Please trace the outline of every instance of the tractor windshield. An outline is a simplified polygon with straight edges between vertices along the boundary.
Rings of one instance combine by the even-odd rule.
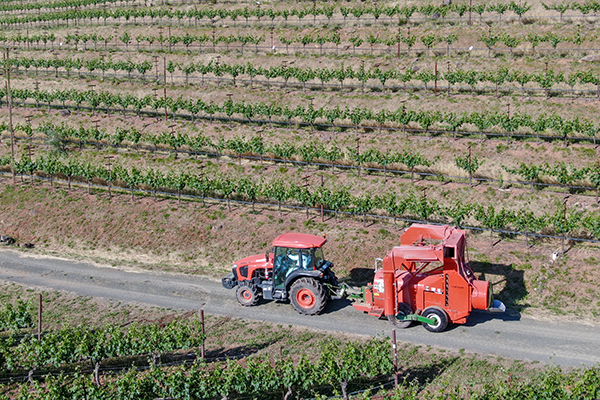
[[[324,259],[323,254],[322,248],[320,246],[319,248],[307,249],[302,250],[303,252],[303,268],[308,269],[314,269],[319,267]]]

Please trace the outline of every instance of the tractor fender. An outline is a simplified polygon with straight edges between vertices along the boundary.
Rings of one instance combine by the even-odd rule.
[[[313,278],[317,280],[321,279],[323,275],[322,271],[316,270],[307,270],[299,269],[294,271],[286,278],[285,283],[286,290],[289,291],[289,289],[295,280],[302,277],[308,277]]]

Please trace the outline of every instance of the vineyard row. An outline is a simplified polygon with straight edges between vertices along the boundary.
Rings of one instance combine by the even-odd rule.
[[[384,359],[389,353],[383,344],[375,349],[381,353],[362,348],[352,350],[353,355],[349,355],[350,350],[339,349],[339,358],[321,356],[313,365],[310,360],[303,358],[296,363],[291,359],[280,360],[275,363],[264,357],[254,357],[242,362],[229,363],[213,370],[201,364],[190,367],[170,368],[154,368],[144,373],[128,372],[108,381],[104,386],[90,385],[90,377],[85,374],[78,373],[71,377],[63,375],[47,378],[44,384],[35,383],[32,388],[28,383],[14,385],[15,400],[43,400],[51,398],[86,398],[92,400],[108,400],[117,398],[128,400],[176,399],[184,400],[199,399],[216,399],[258,398],[268,400],[307,398],[347,399],[353,394],[363,399],[381,398],[381,390],[391,382],[389,378],[394,371],[390,361]],[[502,379],[482,385],[471,385],[452,392],[453,397],[492,400],[511,399],[532,400],[542,398],[549,400],[573,400],[597,398],[600,393],[600,371],[596,367],[565,372],[555,368],[539,374],[532,379],[508,375],[509,385]],[[386,392],[385,397],[394,400],[415,400],[425,397],[433,399],[448,397],[447,393],[426,391],[419,379],[419,375],[439,373],[439,367],[455,364],[456,358],[444,355],[436,364],[405,369],[406,378],[395,391]],[[368,387],[374,385],[373,390],[349,393],[352,389]],[[359,357],[364,350],[371,358]],[[8,396],[0,394],[0,399],[9,400]],[[361,363],[363,368],[355,367],[355,363]]]
[[[419,36],[412,34],[405,35],[401,34],[384,37],[376,35],[340,37],[338,33],[322,36],[313,34],[291,37],[280,36],[277,43],[272,37],[270,45],[264,35],[191,35],[187,33],[183,36],[174,35],[164,36],[139,35],[134,38],[127,32],[120,35],[80,34],[68,34],[62,39],[53,34],[30,35],[0,36],[0,41],[15,46],[27,47],[27,50],[34,49],[63,49],[67,46],[72,46],[74,50],[92,50],[87,44],[93,43],[93,49],[98,50],[99,45],[105,50],[152,51],[155,43],[155,50],[174,52],[185,50],[188,54],[194,52],[222,52],[239,51],[242,55],[249,44],[253,45],[254,53],[261,51],[268,53],[275,51],[281,52],[280,47],[285,46],[285,53],[309,53],[322,55],[325,53],[346,54],[352,45],[352,55],[358,52],[374,54],[394,54],[410,56],[411,52],[423,56],[433,54],[437,56],[444,54],[449,56],[453,52],[459,54],[467,53],[473,58],[486,51],[489,56],[509,52],[511,57],[530,55],[562,56],[566,53],[576,53],[580,56],[598,49],[582,47],[585,42],[595,43],[596,35],[581,36],[579,32],[572,36],[565,35],[559,36],[553,33],[542,35],[533,34],[512,36],[506,33],[480,35],[476,40],[486,46],[481,48],[473,46],[467,48],[453,47],[459,37],[455,34],[437,36],[431,33]],[[575,48],[558,47],[562,43],[573,43],[579,47]],[[541,43],[551,44],[550,48],[538,47]],[[520,45],[528,42],[530,48],[523,49]],[[332,48],[325,46],[328,42],[336,46]],[[425,47],[413,47],[419,42]],[[444,43],[444,49],[436,45]],[[375,47],[382,44],[386,48]],[[503,43],[504,47],[496,46]],[[311,44],[318,45],[312,48]]]
[[[519,131],[529,130],[538,140],[545,137],[556,138],[547,134],[551,131],[564,141],[579,139],[596,142],[596,136],[600,128],[587,118],[566,119],[554,114],[550,115],[542,114],[536,117],[523,113],[476,112],[458,114],[451,112],[407,110],[404,106],[394,111],[384,109],[377,111],[361,107],[340,109],[323,107],[315,108],[311,102],[307,107],[300,105],[294,108],[273,103],[269,104],[263,103],[238,102],[228,99],[220,105],[211,101],[207,103],[199,99],[185,99],[181,96],[176,99],[165,95],[161,97],[150,95],[139,97],[130,93],[118,94],[102,91],[55,90],[50,91],[23,89],[11,89],[12,99],[21,100],[21,106],[27,106],[26,100],[34,100],[37,108],[41,102],[51,108],[52,103],[59,102],[64,109],[69,101],[78,111],[84,102],[92,107],[94,114],[102,103],[108,112],[117,104],[124,114],[130,106],[139,117],[144,109],[152,109],[155,114],[171,112],[174,118],[179,110],[186,110],[193,122],[201,113],[212,121],[216,114],[224,115],[231,122],[233,115],[240,115],[247,123],[257,122],[259,115],[266,119],[269,124],[280,123],[289,125],[303,123],[313,127],[321,121],[326,122],[336,130],[335,122],[350,121],[358,134],[358,128],[383,129],[384,125],[389,129],[406,131],[410,124],[416,124],[429,136],[434,128],[456,135],[459,128],[465,129],[472,126],[478,128],[470,134],[493,134],[499,129],[508,139]],[[0,98],[6,97],[7,92],[5,88],[0,88]]]
[[[40,2],[33,0],[0,0],[0,4],[9,5],[13,3],[18,3],[25,7],[21,9],[27,9],[29,3],[44,4],[44,8],[62,8],[61,4],[67,5],[69,0],[64,0],[65,4],[59,1],[53,0],[44,2]],[[208,4],[214,4],[212,0],[159,0],[154,3],[161,6],[180,4],[199,4],[203,3]],[[134,7],[140,3],[146,4],[146,0],[114,0],[112,4],[119,6]],[[251,0],[222,0],[220,4],[237,4],[246,2],[251,3]],[[103,0],[97,1],[90,4],[99,4]],[[75,2],[80,0],[71,0]],[[302,0],[306,2],[310,0]]]
[[[185,133],[166,132],[156,135],[142,132],[134,128],[118,128],[112,134],[103,129],[79,127],[70,127],[64,124],[60,125],[45,123],[34,129],[29,125],[16,125],[13,129],[26,133],[28,138],[32,139],[36,133],[42,133],[44,140],[70,140],[80,145],[84,143],[93,145],[108,144],[115,147],[126,145],[138,150],[143,143],[150,147],[145,148],[155,151],[161,146],[168,146],[175,151],[184,151],[196,155],[200,153],[217,157],[228,151],[239,158],[258,159],[265,161],[299,162],[310,166],[347,168],[351,166],[371,171],[378,170],[385,174],[410,174],[412,179],[415,175],[435,175],[437,179],[447,180],[457,178],[434,172],[437,159],[428,159],[418,152],[405,150],[401,152],[393,151],[382,152],[375,148],[358,148],[354,146],[343,149],[335,144],[327,148],[320,142],[313,141],[303,144],[295,144],[285,141],[280,144],[267,144],[262,136],[254,136],[246,140],[240,137],[225,139],[221,137],[215,142],[203,135],[190,136]],[[507,181],[500,177],[489,178],[478,174],[475,178],[528,185],[532,188],[545,180],[554,178],[566,190],[571,188],[595,190],[597,195],[600,188],[600,163],[592,163],[588,166],[579,168],[560,162],[553,165],[525,163],[521,162],[519,166],[514,168],[502,164],[502,169],[514,175],[520,176],[524,181],[513,182]],[[474,177],[486,160],[473,156],[465,165],[464,157],[458,157],[455,161],[458,167]],[[9,129],[5,121],[0,126],[0,133]],[[425,172],[414,171],[420,167],[431,167]],[[398,164],[404,165],[406,170],[399,169]]]
[[[73,45],[93,43],[95,50],[102,43],[107,50],[108,43],[113,39],[127,46],[135,41],[138,49],[143,45],[159,44],[162,51],[164,45],[171,47],[181,44],[185,45],[186,52],[193,45],[201,46],[211,42],[213,50],[221,43],[228,46],[240,42],[242,55],[245,45],[250,44],[257,45],[265,41],[265,35],[217,35],[214,30],[212,35],[205,34],[193,35],[188,32],[183,36],[172,34],[165,36],[161,32],[158,36],[152,35],[138,35],[134,37],[128,32],[124,32],[119,36],[112,35],[69,33],[60,38],[53,34],[28,35],[0,36],[0,41],[15,44],[19,43],[38,44],[42,42],[46,46],[49,41],[54,48],[54,42],[58,41],[66,45]],[[275,44],[284,44],[288,53],[287,46],[295,43],[303,45],[302,49],[311,44],[319,44],[321,49],[328,43],[335,45],[338,53],[340,45],[352,45],[355,49],[364,44],[369,44],[372,51],[373,45],[386,45],[389,53],[392,47],[402,43],[406,45],[406,50],[410,51],[416,43],[421,43],[428,51],[434,48],[438,43],[445,43],[449,54],[451,46],[459,39],[458,34],[438,35],[431,32],[421,35],[411,34],[410,28],[406,34],[400,33],[387,36],[375,35],[371,33],[365,36],[357,35],[350,35],[343,38],[338,32],[322,35],[312,33],[290,37],[284,36],[279,36],[279,43],[272,42],[271,47]],[[532,32],[525,35],[512,35],[506,32],[481,34],[476,40],[490,49],[499,50],[495,45],[501,43],[508,49],[512,50],[523,43],[529,43],[534,53],[541,43],[547,43],[552,46],[552,50],[556,51],[559,43],[571,43],[577,45],[579,51],[585,42],[593,43],[599,36],[592,33],[585,34],[580,28],[572,35],[558,35],[552,32],[542,35]]]
[[[234,23],[239,18],[245,19],[247,26],[251,18],[260,24],[262,20],[274,24],[277,18],[287,24],[290,17],[296,17],[301,25],[304,17],[311,16],[315,25],[317,17],[326,17],[328,25],[334,16],[342,16],[345,25],[347,19],[351,14],[358,22],[367,15],[375,19],[375,24],[379,23],[382,16],[389,17],[389,24],[408,23],[411,18],[416,19],[418,13],[426,20],[443,20],[453,12],[459,20],[473,12],[482,19],[484,13],[495,13],[498,19],[488,18],[492,22],[500,22],[504,13],[510,11],[521,20],[533,7],[526,2],[511,3],[482,3],[471,6],[464,4],[454,4],[447,6],[428,4],[421,6],[401,6],[371,7],[362,5],[351,7],[328,5],[322,7],[286,8],[281,10],[267,7],[221,8],[168,9],[164,8],[138,8],[74,10],[41,13],[36,15],[6,16],[0,18],[0,24],[9,27],[13,25],[55,21],[57,25],[64,20],[68,26],[70,20],[76,24],[89,19],[91,25],[94,18],[100,23],[101,18],[106,26],[108,18],[116,22],[129,22],[138,23],[138,19],[150,18],[152,23],[158,18],[163,24],[165,19],[178,22],[180,26],[183,20],[189,20],[189,25],[204,20],[212,26],[217,21],[230,21]],[[584,3],[572,3],[572,8],[585,15],[592,13],[596,14],[600,9],[600,3],[594,0],[589,0]]]
[[[497,210],[493,205],[484,206],[465,203],[463,199],[459,199],[449,206],[438,204],[437,200],[410,193],[403,198],[394,192],[374,194],[353,195],[348,187],[329,188],[325,186],[309,187],[282,179],[276,179],[270,182],[256,182],[247,177],[235,178],[224,175],[207,176],[172,170],[165,174],[153,168],[142,169],[132,166],[129,170],[119,164],[104,166],[79,161],[72,157],[64,160],[44,155],[35,160],[25,156],[11,165],[9,156],[0,158],[0,165],[12,166],[17,174],[30,174],[33,181],[34,173],[41,173],[50,177],[59,176],[67,178],[70,189],[73,178],[88,183],[88,191],[93,180],[101,180],[110,186],[115,181],[131,191],[132,200],[137,187],[152,191],[155,197],[158,190],[166,190],[181,197],[182,192],[199,195],[204,199],[208,196],[217,196],[227,200],[228,208],[231,199],[237,197],[252,203],[253,210],[257,200],[268,201],[278,205],[280,212],[282,205],[300,205],[307,209],[321,205],[330,213],[345,212],[362,216],[364,221],[368,213],[378,211],[396,219],[400,218],[413,220],[449,223],[459,226],[470,220],[478,222],[479,226],[492,232],[512,227],[515,232],[545,234],[552,233],[562,236],[572,235],[584,239],[600,239],[600,214],[596,212],[567,211],[562,204],[556,206],[555,210],[543,215],[536,215],[533,211],[524,209],[510,210],[503,207]]]
[[[531,74],[518,69],[512,70],[505,67],[499,67],[494,71],[460,70],[442,72],[435,70],[420,69],[416,71],[409,67],[403,71],[395,69],[383,70],[377,67],[366,69],[361,65],[355,68],[345,67],[343,63],[337,68],[304,68],[281,65],[267,68],[247,62],[246,64],[227,64],[212,60],[207,63],[181,63],[165,60],[165,73],[169,72],[172,82],[174,74],[178,71],[184,75],[186,84],[192,79],[201,79],[201,84],[205,83],[205,76],[216,77],[218,86],[221,79],[230,79],[235,86],[238,79],[249,78],[251,87],[254,83],[265,83],[255,78],[263,77],[270,88],[271,79],[284,79],[284,88],[289,84],[301,84],[304,90],[309,86],[324,89],[327,82],[338,81],[340,91],[349,86],[360,87],[363,92],[369,81],[379,81],[381,86],[371,86],[381,91],[414,88],[410,82],[420,81],[427,90],[435,90],[433,84],[446,86],[445,90],[449,92],[451,88],[461,88],[455,85],[465,84],[469,86],[471,93],[482,90],[478,83],[490,83],[495,85],[496,96],[501,91],[518,90],[524,95],[526,91],[534,89],[529,85],[532,81],[538,85],[538,90],[545,90],[548,96],[559,84],[568,85],[573,96],[577,85],[580,90],[593,90],[600,99],[600,74],[587,69],[579,71],[572,71],[566,76],[561,72],[555,73],[553,69]],[[104,60],[100,58],[94,59],[71,58],[55,59],[27,58],[22,57],[10,59],[10,65],[15,69],[23,68],[26,75],[30,69],[34,69],[36,77],[40,68],[44,68],[47,75],[50,69],[54,69],[54,73],[57,77],[59,69],[66,71],[68,78],[71,71],[88,71],[88,75],[99,69],[104,80],[106,72],[112,70],[115,75],[120,71],[127,72],[129,79],[137,77],[146,78],[146,74],[153,69],[153,62],[146,60],[141,62]],[[9,62],[0,60],[0,67],[6,67]],[[503,84],[514,84],[521,87],[508,87]],[[160,80],[157,67],[155,80]],[[593,84],[594,89],[581,89]],[[351,83],[357,81],[359,85]]]
[[[56,10],[63,8],[68,9],[72,7],[76,9],[85,6],[89,6],[98,5],[102,6],[107,3],[117,7],[139,7],[141,3],[147,6],[147,0],[52,0],[48,1],[22,0],[0,0],[0,10],[7,11],[17,11],[38,10],[44,8]],[[177,4],[185,5],[190,4],[198,5],[203,3],[209,5],[214,4],[214,0],[159,0],[152,3],[156,6],[173,6]],[[238,5],[242,3],[255,3],[250,0],[221,0],[218,4],[234,4]],[[303,0],[304,3],[312,0]],[[296,3],[300,2],[297,0]]]
[[[33,382],[33,387],[27,396],[19,399],[32,399],[51,394],[51,398],[128,399],[132,400],[166,398],[189,399],[237,398],[241,396],[265,399],[281,399],[282,393],[288,392],[288,396],[305,396],[319,394],[332,394],[341,391],[346,398],[348,387],[367,384],[375,379],[388,378],[394,371],[389,345],[385,340],[375,339],[366,342],[345,342],[332,339],[318,343],[320,354],[314,361],[302,355],[298,361],[288,357],[274,361],[265,357],[252,357],[239,361],[229,361],[216,366],[199,361],[191,366],[172,368],[152,368],[142,375],[133,369],[114,378],[108,378],[103,386],[90,384],[89,377],[78,373],[72,378],[62,375],[55,377],[47,376],[44,384]],[[412,354],[407,352],[400,357],[406,357]]]
[[[374,389],[377,397],[371,397],[373,392],[355,393],[364,399],[381,398],[381,389],[391,381],[390,377],[395,372],[388,344],[382,340],[372,340],[363,344],[332,340],[321,345],[321,355],[313,361],[304,356],[297,360],[287,357],[274,361],[266,357],[252,357],[241,361],[224,363],[215,368],[203,363],[198,363],[189,367],[167,368],[152,368],[143,373],[132,370],[110,379],[102,386],[90,384],[90,376],[78,372],[71,377],[62,374],[56,377],[48,376],[43,384],[37,382],[16,384],[11,387],[0,387],[5,392],[13,392],[15,400],[43,400],[53,398],[84,398],[92,400],[108,400],[117,398],[127,400],[176,399],[183,400],[257,398],[268,400],[307,398],[339,398],[347,400],[354,390],[378,384]],[[549,400],[572,400],[597,398],[600,394],[600,373],[598,366],[566,372],[556,368],[538,374],[532,379],[508,375],[509,385],[499,376],[497,382],[487,382],[483,385],[468,384],[463,388],[452,392],[453,397],[491,400],[512,399],[530,400],[542,398]],[[458,360],[453,356],[442,356],[435,363],[406,368],[402,371],[405,378],[394,392],[387,392],[384,397],[393,400],[410,400],[447,397],[447,393],[429,392],[420,380],[426,381],[429,374],[439,374],[439,368],[454,364]],[[400,362],[407,363],[419,354],[412,349],[405,349],[401,347],[398,352]],[[0,393],[0,400],[8,400],[10,396]]]
[[[19,2],[20,3],[12,2],[0,2],[0,12],[21,11],[37,10],[46,9],[59,10],[62,8],[66,9],[73,8],[75,9],[91,5],[101,5],[117,3],[123,0],[56,0],[58,1],[38,2],[31,2],[27,3]]]
[[[169,83],[173,89],[182,85],[215,86],[225,88],[229,85],[237,87],[266,88],[270,90],[284,90],[288,91],[294,88],[305,91],[334,92],[342,92],[347,93],[356,92],[376,94],[395,93],[399,92],[410,93],[423,92],[427,94],[452,96],[453,94],[492,95],[498,98],[514,95],[543,98],[599,98],[598,89],[576,85],[569,89],[563,84],[556,84],[549,88],[544,89],[531,84],[527,84],[520,88],[507,82],[507,84],[498,86],[481,84],[487,82],[475,83],[475,87],[457,84],[452,85],[442,80],[430,82],[426,85],[416,80],[396,86],[393,81],[381,85],[380,80],[372,79],[364,83],[359,83],[353,80],[341,83],[332,81],[320,82],[314,80],[306,82],[301,82],[294,79],[276,79],[238,76],[234,79],[226,74],[220,75],[207,74],[203,76],[193,75],[178,75],[175,70],[173,74],[169,73]],[[167,73],[143,74],[135,72],[127,72],[119,69],[115,72],[77,70],[77,75],[73,76],[73,70],[66,69],[52,70],[47,69],[43,70],[16,70],[17,75],[41,77],[91,79],[116,83],[123,81],[128,81],[132,84],[136,81],[147,82],[152,81],[158,84],[167,84]],[[471,134],[466,132],[456,132],[457,135]],[[443,76],[440,71],[438,77]],[[516,139],[522,135],[515,135]]]

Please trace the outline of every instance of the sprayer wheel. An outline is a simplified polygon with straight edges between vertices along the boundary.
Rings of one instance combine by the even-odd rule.
[[[395,315],[390,315],[386,317],[392,326],[398,329],[403,329],[407,328],[411,325],[413,321],[406,321],[398,320]],[[407,315],[412,314],[412,309],[408,304],[404,303],[398,303],[398,314]]]

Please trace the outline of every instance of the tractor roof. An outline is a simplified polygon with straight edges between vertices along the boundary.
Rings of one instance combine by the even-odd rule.
[[[275,247],[304,248],[315,248],[323,246],[327,240],[325,237],[307,234],[297,233],[285,233],[274,239],[273,244]]]

